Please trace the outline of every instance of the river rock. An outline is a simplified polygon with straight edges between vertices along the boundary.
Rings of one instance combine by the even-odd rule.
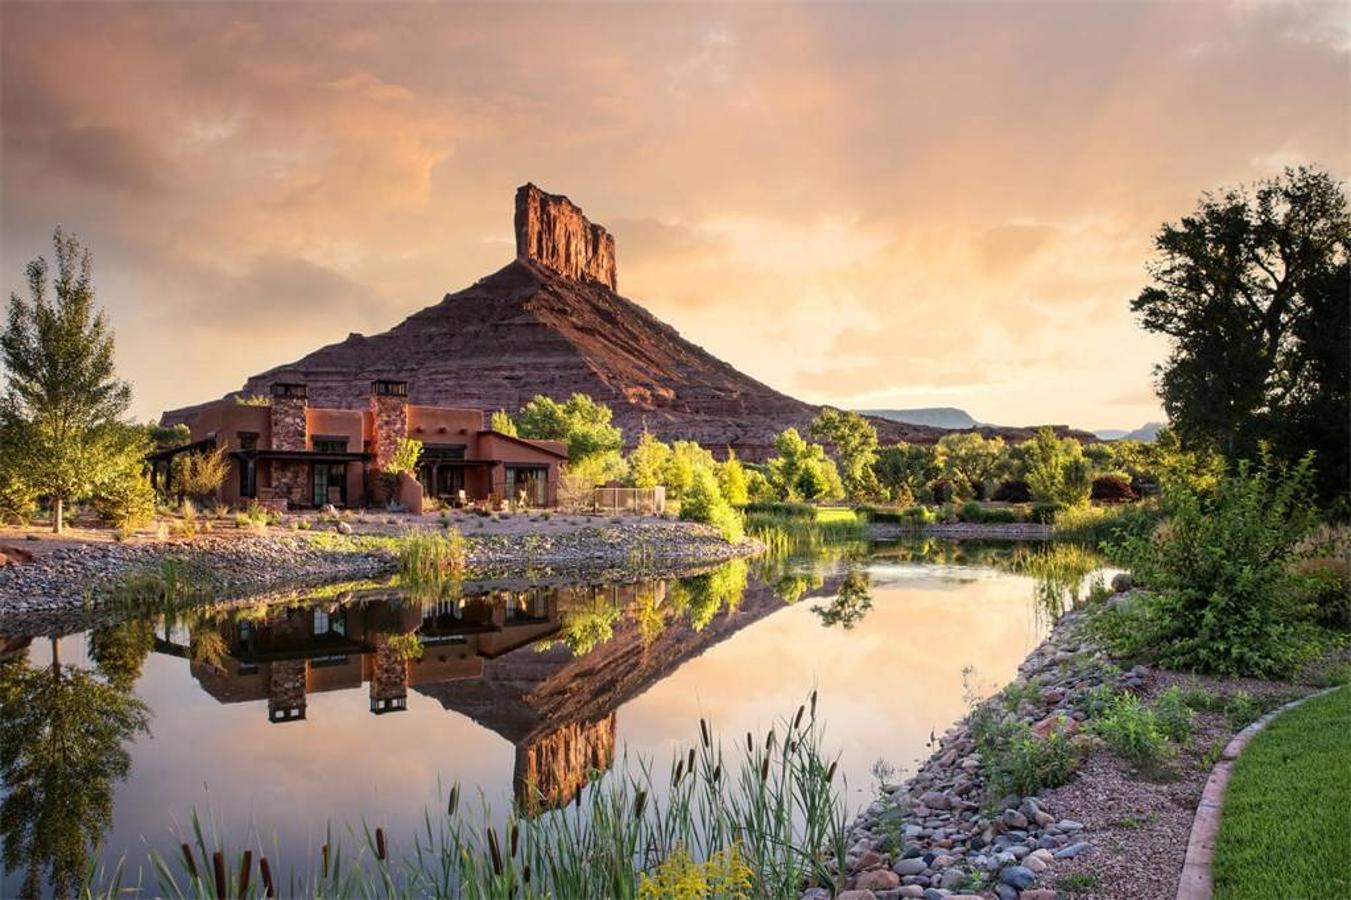
[[[1024,866],[1016,865],[1007,867],[1001,870],[999,876],[1001,883],[1008,885],[1019,891],[1024,890],[1036,882],[1037,878],[1036,874]]]
[[[917,875],[925,871],[929,867],[922,857],[903,858],[893,865],[892,871],[899,876]]]
[[[854,886],[856,890],[883,891],[900,886],[900,877],[896,873],[885,869],[875,869],[864,872],[857,877]]]

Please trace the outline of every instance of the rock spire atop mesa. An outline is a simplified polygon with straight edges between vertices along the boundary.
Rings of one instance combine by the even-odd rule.
[[[543,266],[567,278],[580,282],[596,281],[614,291],[617,286],[614,238],[603,226],[591,223],[583,214],[582,210],[565,196],[546,193],[530,182],[517,189],[515,201],[515,230],[517,258]]]

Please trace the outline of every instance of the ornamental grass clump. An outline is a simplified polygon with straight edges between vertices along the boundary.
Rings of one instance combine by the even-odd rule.
[[[399,573],[403,583],[410,588],[441,588],[462,579],[467,568],[467,547],[465,539],[458,529],[450,528],[443,533],[424,531],[412,532],[398,539],[396,546]]]
[[[833,893],[842,889],[847,835],[842,783],[835,760],[824,755],[814,696],[760,739],[750,734],[727,747],[703,719],[694,745],[675,751],[665,777],[657,778],[649,762],[641,761],[634,772],[621,758],[609,774],[596,770],[562,803],[528,783],[529,798],[501,821],[484,804],[473,814],[462,809],[460,786],[451,787],[444,809],[426,812],[417,834],[405,838],[363,825],[349,830],[358,845],[349,850],[331,827],[316,857],[288,870],[256,840],[250,849],[229,850],[215,833],[208,840],[195,814],[192,839],[173,852],[150,851],[155,894],[171,898],[218,896],[508,898],[796,897],[807,887],[823,886]]]

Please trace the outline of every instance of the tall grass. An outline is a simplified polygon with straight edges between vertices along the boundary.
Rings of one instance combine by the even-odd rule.
[[[1128,539],[1150,534],[1163,519],[1163,513],[1157,502],[1146,500],[1138,503],[1107,506],[1087,506],[1063,509],[1056,512],[1053,524],[1053,537],[1059,540],[1078,542],[1109,551],[1113,545],[1122,543]]]
[[[793,514],[788,515],[757,513],[747,516],[747,532],[767,547],[770,555],[783,556],[815,552],[826,546],[865,540],[867,536],[867,522],[855,516],[849,518],[833,517],[827,520],[806,519]]]
[[[649,762],[640,762],[636,775],[624,767],[581,788],[566,807],[531,818],[517,807],[498,830],[486,802],[476,814],[463,811],[458,784],[450,790],[445,811],[425,812],[423,825],[401,854],[381,828],[349,829],[351,849],[331,829],[317,859],[283,875],[276,854],[269,858],[258,848],[229,850],[215,833],[209,839],[194,814],[191,839],[174,852],[149,851],[157,895],[172,898],[245,897],[419,897],[456,898],[637,897],[643,884],[670,859],[734,858],[749,871],[749,897],[796,897],[804,887],[819,885],[840,890],[845,869],[846,827],[841,780],[836,779],[836,761],[823,756],[821,727],[815,717],[815,693],[791,718],[781,720],[761,739],[748,734],[727,748],[703,719],[694,745],[677,750],[660,781]]]
[[[421,531],[411,532],[397,539],[394,546],[401,583],[412,589],[440,589],[459,582],[463,577],[467,568],[467,548],[465,539],[458,529],[450,528],[444,533]]]

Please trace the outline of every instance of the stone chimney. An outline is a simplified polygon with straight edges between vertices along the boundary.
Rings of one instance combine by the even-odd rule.
[[[268,693],[268,703],[269,721],[274,722],[283,722],[304,719],[306,715],[308,684],[308,660],[275,660],[270,665],[270,675]]]
[[[395,380],[376,380],[371,383],[371,407],[374,431],[372,438],[373,468],[380,470],[397,450],[400,443],[407,435],[408,426],[407,415],[408,382]]]
[[[374,648],[369,686],[370,712],[377,714],[406,710],[408,682],[408,661],[389,644],[389,634],[378,633],[373,636]]]
[[[580,209],[565,196],[546,193],[531,183],[517,189],[515,209],[515,227],[517,258],[534,262],[571,279],[582,282],[593,281],[603,284],[613,291],[617,286],[614,238],[603,227],[589,222]]]
[[[307,450],[307,386],[301,383],[276,382],[271,385],[271,404],[270,411],[271,433],[271,448],[278,450]]]

